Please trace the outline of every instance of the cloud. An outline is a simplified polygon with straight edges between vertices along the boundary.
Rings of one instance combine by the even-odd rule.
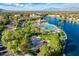
[[[11,10],[18,11],[22,11],[29,10],[27,11],[31,10],[29,11],[34,10],[42,10],[49,9],[58,8],[56,9],[60,8],[59,9],[71,8],[76,9],[74,8],[79,8],[79,3],[0,3],[0,8],[2,9]]]

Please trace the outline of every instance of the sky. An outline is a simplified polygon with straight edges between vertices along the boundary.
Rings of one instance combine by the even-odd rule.
[[[59,9],[79,9],[79,3],[0,3],[0,9],[10,10],[17,11],[37,11],[46,10]]]

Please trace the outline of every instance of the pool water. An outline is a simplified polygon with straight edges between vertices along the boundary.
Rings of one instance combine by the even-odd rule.
[[[53,30],[57,27],[52,24],[44,23],[40,25],[40,27],[45,29],[46,30]]]

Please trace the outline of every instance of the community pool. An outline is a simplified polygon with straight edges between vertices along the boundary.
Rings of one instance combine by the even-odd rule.
[[[57,28],[56,26],[51,24],[45,23],[44,23],[40,25],[40,27],[46,30],[53,30]]]

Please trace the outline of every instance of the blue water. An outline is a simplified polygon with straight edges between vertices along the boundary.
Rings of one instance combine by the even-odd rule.
[[[66,42],[66,44],[64,50],[65,55],[70,56],[79,56],[79,24],[75,24],[77,23],[73,24],[65,21],[63,24],[58,25],[59,22],[61,22],[61,20],[56,18],[47,17],[43,18],[48,21],[48,23],[56,25],[60,27],[61,27],[62,31],[63,29],[67,35],[67,39],[68,38]]]

